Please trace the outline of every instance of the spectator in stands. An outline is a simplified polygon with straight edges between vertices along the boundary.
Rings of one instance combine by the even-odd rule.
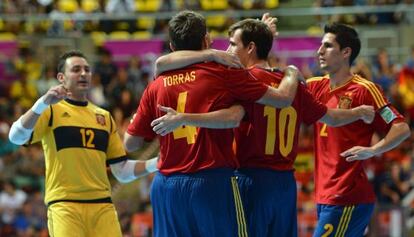
[[[136,8],[134,0],[108,0],[105,7],[105,11],[108,15],[123,16],[134,13]],[[135,31],[135,19],[121,19],[119,20],[106,20],[102,21],[102,26],[104,31],[108,33],[115,30],[125,30],[131,32]]]
[[[101,79],[99,74],[93,74],[92,77],[91,84],[91,88],[89,92],[89,98],[91,101],[92,102],[99,106],[104,108],[108,108],[109,106],[108,98],[105,97],[105,93],[104,88],[101,82]]]
[[[120,99],[117,103],[117,107],[118,107],[123,111],[124,117],[125,118],[131,117],[134,112],[135,112],[136,108],[137,101],[133,99],[135,98],[134,97],[133,92],[127,89],[123,89],[125,90],[122,90],[120,95]]]
[[[42,198],[43,198],[41,192],[38,190],[34,190],[23,205],[21,209],[20,208],[13,224],[13,226],[16,230],[19,236],[38,236],[35,234],[47,233],[46,207],[44,206]],[[47,236],[46,234],[42,236]]]
[[[0,121],[0,163],[2,163],[2,160],[5,156],[10,154],[14,152],[18,149],[18,146],[12,143],[8,140],[8,135],[10,127],[6,122],[2,121]]]
[[[124,134],[125,132],[129,123],[129,118],[125,116],[124,117],[124,113],[122,109],[118,107],[114,107],[111,113],[113,115],[114,121],[118,129],[118,133],[123,140]]]
[[[104,48],[100,48],[98,53],[99,55],[99,59],[95,65],[94,68],[94,73],[99,75],[100,77],[101,83],[104,89],[105,96],[106,95],[108,94],[108,87],[111,82],[112,82],[116,75],[118,70],[118,66],[113,62],[112,58],[112,54],[109,50]]]
[[[122,67],[120,67],[117,72],[115,78],[109,86],[108,90],[109,89],[112,100],[112,105],[116,105],[120,102],[121,98],[122,91],[127,90],[135,92],[134,90],[134,86],[132,82],[128,80],[128,74],[126,69]]]
[[[128,77],[128,81],[130,81],[135,84],[140,79],[142,71],[142,67],[141,58],[137,55],[132,55],[129,59],[127,69]]]
[[[137,83],[135,92],[136,94],[137,100],[139,101],[142,96],[143,93],[149,82],[152,80],[150,76],[150,72],[149,72],[146,70],[145,69],[142,73],[139,83]]]
[[[42,77],[36,82],[37,92],[38,94],[42,95],[46,93],[49,89],[50,87],[58,85],[58,81],[55,78],[56,73],[53,67],[51,66],[46,66],[44,69],[44,71]]]
[[[68,16],[63,12],[59,9],[58,2],[59,1],[57,1],[53,3],[53,7],[51,11],[49,13],[49,18],[51,22],[51,26],[49,27],[47,31],[47,35],[52,36],[63,36],[65,32],[64,21],[61,19]]]
[[[130,58],[127,69],[128,75],[128,82],[132,84],[133,92],[134,92],[137,99],[139,99],[148,84],[149,80],[149,76],[147,71],[146,69],[142,67],[142,63],[140,57],[136,55],[135,55]]]
[[[390,24],[397,23],[398,21],[398,17],[395,12],[391,11],[387,11],[389,12],[379,12],[371,14],[369,14],[369,22],[372,24]],[[382,6],[391,5],[397,4],[398,0],[377,0],[373,1],[372,5],[378,6]]]
[[[108,0],[106,5],[105,8],[105,12],[111,14],[120,14],[131,13],[135,11],[135,1],[133,0]]]
[[[394,204],[399,205],[401,201],[405,196],[410,191],[412,187],[411,182],[411,178],[410,173],[405,170],[399,162],[395,161],[390,163],[390,167],[383,176],[380,188],[380,201]]]
[[[38,96],[37,91],[37,90],[34,84],[29,82],[27,76],[28,76],[26,71],[25,70],[21,70],[20,72],[19,70],[19,79],[13,82],[11,86],[10,92],[10,96],[13,100],[21,105],[24,109],[30,108]]]
[[[370,66],[366,60],[367,59],[362,58],[358,58],[356,61],[355,65],[351,67],[351,69],[352,73],[357,74],[366,79],[370,81],[372,81],[372,74]]]
[[[391,87],[396,81],[396,68],[394,64],[391,60],[389,56],[388,51],[384,48],[379,48],[377,54],[374,59],[372,70],[373,74],[373,81],[378,84],[382,87],[386,95],[389,95]]]
[[[411,123],[411,127],[413,127],[414,125],[414,45],[411,50],[411,55],[406,64],[403,68],[399,73],[398,78],[398,92],[401,98],[404,98],[401,101],[405,111],[406,111],[407,115],[409,118]]]
[[[413,70],[414,70],[414,45],[412,45],[411,48],[411,52],[405,66]]]
[[[27,75],[27,78],[29,82],[35,82],[41,77],[42,73],[42,66],[35,54],[35,53],[31,48],[27,47],[23,47],[19,49],[19,53],[18,57],[13,60],[13,62],[16,72],[25,71]]]
[[[5,224],[12,224],[17,214],[18,209],[22,207],[23,203],[27,200],[27,194],[23,190],[17,189],[15,183],[11,180],[5,180],[2,186],[2,190],[0,193],[0,204],[1,222]]]
[[[199,0],[184,0],[182,5],[178,7],[182,7],[180,9],[176,9],[179,10],[191,9],[194,10],[199,10],[201,9],[201,5]]]
[[[33,235],[34,229],[37,228],[38,217],[34,215],[32,206],[30,202],[25,202],[22,207],[18,212],[14,222],[13,225],[17,232],[19,236],[29,236]]]
[[[43,184],[44,180],[45,168],[44,157],[42,149],[38,146],[30,146],[23,150],[19,152],[21,153],[17,159],[16,165],[16,169],[14,173],[14,178],[17,184],[24,187],[26,191],[31,191],[37,188]]]
[[[13,1],[10,0],[6,1],[0,1],[2,6],[1,13],[13,15],[13,14],[17,14],[20,13],[20,9],[18,5],[18,1]],[[21,28],[21,24],[19,20],[11,19],[12,20],[8,19],[9,20],[5,20],[5,27],[4,25],[5,31],[12,32],[16,34],[20,32]]]

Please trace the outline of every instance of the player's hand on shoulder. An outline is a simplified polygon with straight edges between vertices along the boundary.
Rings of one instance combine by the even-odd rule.
[[[295,76],[298,81],[304,83],[306,86],[306,81],[299,69],[295,66],[293,65],[289,65],[284,69],[283,73],[291,76]]]
[[[166,114],[152,121],[151,124],[152,127],[154,132],[159,135],[164,136],[170,133],[180,126],[182,126],[182,120],[181,113],[176,112],[175,110],[169,107],[158,105],[158,107],[161,111],[166,112]]]
[[[60,85],[54,86],[49,89],[44,96],[44,103],[49,104],[55,104],[65,98],[71,95],[71,91],[70,93],[61,83]]]
[[[214,50],[213,48],[212,52],[213,56],[213,61],[214,61],[220,64],[233,68],[244,68],[244,67],[241,63],[239,58],[236,54],[220,50]]]
[[[355,146],[341,153],[340,155],[346,159],[346,161],[350,162],[360,160],[365,160],[370,158],[374,156],[375,154],[374,149],[373,149],[370,147]]]
[[[362,105],[355,108],[358,109],[358,113],[360,114],[360,118],[366,123],[368,124],[372,123],[375,117],[375,110],[373,106],[367,105]]]

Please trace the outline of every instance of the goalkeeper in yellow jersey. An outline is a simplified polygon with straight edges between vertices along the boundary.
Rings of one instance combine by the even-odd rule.
[[[119,181],[124,183],[134,180],[140,176],[155,171],[156,158],[146,161],[128,160],[115,124],[109,112],[93,104],[87,100],[87,95],[91,85],[91,69],[86,58],[80,51],[70,51],[59,57],[57,78],[61,84],[52,88],[35,103],[32,108],[13,123],[9,136],[12,142],[20,145],[41,142],[45,154],[46,170],[45,186],[46,186],[45,202],[48,207],[48,226],[50,237],[66,237],[70,236],[85,237],[122,237],[121,230],[116,211],[111,200],[111,189],[106,170],[106,166],[110,166],[112,172]]]

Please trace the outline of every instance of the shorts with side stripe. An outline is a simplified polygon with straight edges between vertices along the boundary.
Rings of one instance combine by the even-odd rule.
[[[257,168],[244,168],[234,172],[237,176],[248,225],[248,232],[250,237],[297,237],[297,232],[296,183],[294,176],[293,171],[277,171],[269,169]]]
[[[368,225],[374,209],[374,204],[362,204],[342,206],[336,205],[332,205],[318,204],[317,207],[318,221],[313,237],[362,237],[366,228]]]
[[[244,212],[240,198],[236,179],[233,175],[233,170],[229,169],[212,169],[189,174],[176,174],[165,176],[158,172],[155,176],[152,185],[150,194],[154,217],[154,237],[191,237],[195,236],[200,237],[243,237],[247,236],[246,223],[244,217]]]

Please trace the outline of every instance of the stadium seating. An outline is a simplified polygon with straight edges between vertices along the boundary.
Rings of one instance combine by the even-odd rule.
[[[79,8],[78,2],[75,0],[59,0],[58,3],[58,7],[60,11],[67,13],[72,13],[76,12]]]
[[[126,31],[114,31],[109,34],[109,38],[107,39],[112,40],[129,40],[131,37],[130,33]]]
[[[137,12],[154,12],[159,10],[162,2],[161,0],[135,0],[135,7]]]
[[[81,9],[85,12],[90,13],[88,12],[93,12],[99,10],[99,6],[100,8],[98,1],[94,0],[82,0],[81,5]]]
[[[10,32],[3,32],[1,33],[0,34],[0,41],[12,41],[16,40],[16,35]]]
[[[105,32],[101,31],[94,31],[90,33],[90,38],[91,36],[93,43],[94,41],[94,45],[98,46],[102,46],[106,40],[107,38],[107,36]]]
[[[146,39],[144,40],[150,39],[152,34],[150,32],[146,31],[137,31],[132,34],[132,39],[139,40],[141,40]]]

